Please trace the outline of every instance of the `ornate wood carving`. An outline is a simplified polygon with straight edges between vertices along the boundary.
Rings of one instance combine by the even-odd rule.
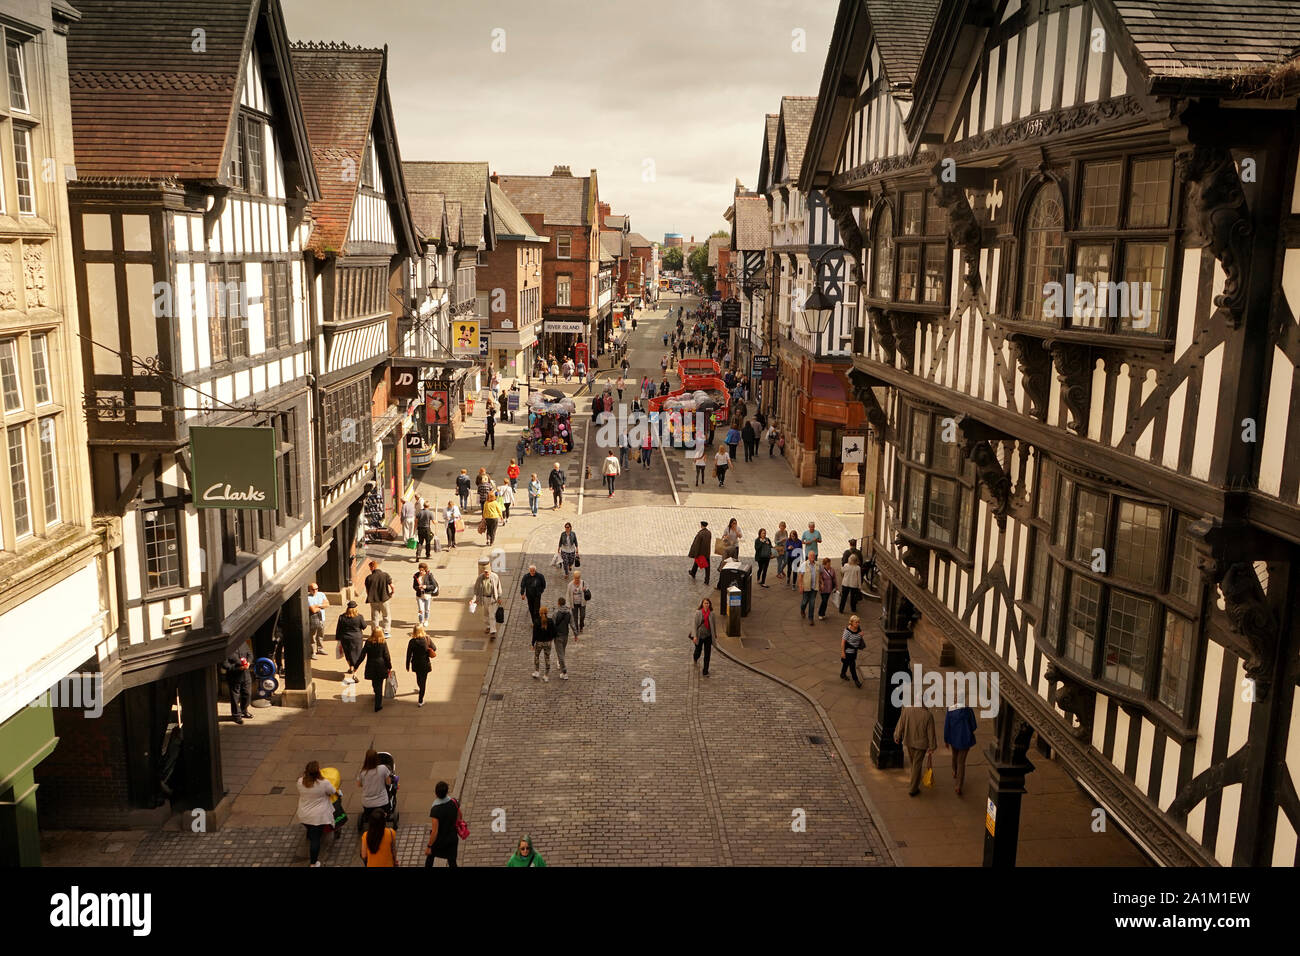
[[[999,461],[995,450],[988,440],[975,441],[967,439],[963,446],[964,455],[974,463],[977,485],[981,484],[987,489],[993,505],[992,511],[1000,530],[1005,530],[1007,513],[1010,509],[1012,485],[1011,478]]]
[[[1234,329],[1239,328],[1244,318],[1245,290],[1242,280],[1250,261],[1250,248],[1254,227],[1236,166],[1229,151],[1223,147],[1197,146],[1179,152],[1177,159],[1178,172],[1192,187],[1189,206],[1192,219],[1211,252],[1222,266],[1225,274],[1224,291],[1213,299],[1219,317],[1223,317]]]
[[[1031,405],[1029,415],[1041,421],[1045,421],[1049,405],[1049,393],[1052,363],[1051,356],[1039,339],[1028,335],[1013,335],[1009,339],[1015,351],[1016,362],[1022,375],[1023,387]]]
[[[909,539],[900,532],[895,534],[895,544],[900,550],[900,559],[904,565],[914,571],[922,585],[926,584],[928,561],[930,550],[923,545]]]
[[[908,373],[913,372],[913,357],[915,353],[915,342],[916,324],[915,320],[900,312],[893,310],[887,310],[885,315],[891,327],[896,341],[901,368]]]
[[[1278,624],[1252,563],[1236,562],[1227,565],[1219,564],[1216,569],[1217,583],[1224,600],[1225,611],[1231,631],[1244,640],[1245,672],[1256,683],[1257,699],[1264,699],[1268,693],[1278,645]]]
[[[848,377],[856,399],[865,409],[872,439],[879,441],[888,438],[888,416],[878,401],[872,386],[872,380],[856,369],[850,369]]]
[[[1024,144],[1039,140],[1047,141],[1073,131],[1106,123],[1140,117],[1144,114],[1144,107],[1135,97],[1124,96],[1061,110],[1049,116],[1034,116],[989,131],[952,144],[947,148],[950,155],[963,155]]]
[[[828,209],[837,226],[840,243],[853,257],[860,275],[863,271],[862,254],[865,244],[865,239],[854,214],[853,196],[838,190],[831,189],[826,192]]]
[[[1072,678],[1053,663],[1047,666],[1044,676],[1050,684],[1059,684],[1054,696],[1056,705],[1065,712],[1070,721],[1072,735],[1081,740],[1090,740],[1092,735],[1092,727],[1095,710],[1095,691]],[[1074,728],[1073,723],[1077,718],[1079,726]]]
[[[934,180],[936,187],[936,202],[947,211],[949,227],[949,237],[954,246],[961,250],[966,271],[964,277],[967,287],[973,291],[980,287],[979,267],[979,254],[983,232],[966,197],[965,190],[954,182],[944,182],[941,177],[941,166],[935,166]]]
[[[867,308],[867,313],[874,335],[890,359],[891,365],[893,357],[897,350],[897,340],[891,323],[888,319],[884,310],[875,307]]]
[[[1086,346],[1058,341],[1050,343],[1050,352],[1061,383],[1065,386],[1064,400],[1070,415],[1069,428],[1077,434],[1082,435],[1086,434],[1089,416],[1092,369],[1089,352]]]

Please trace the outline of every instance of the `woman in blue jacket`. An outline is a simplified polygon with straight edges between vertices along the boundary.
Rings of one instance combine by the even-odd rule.
[[[959,797],[962,793],[967,755],[975,743],[975,732],[977,724],[973,709],[964,705],[964,701],[959,699],[954,705],[949,707],[946,713],[944,729],[944,742],[950,748],[956,793]]]

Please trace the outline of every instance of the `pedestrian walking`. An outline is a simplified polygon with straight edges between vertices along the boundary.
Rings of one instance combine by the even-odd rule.
[[[495,451],[495,428],[496,424],[495,417],[495,406],[489,403],[484,440],[484,447],[488,447],[489,443],[491,444],[491,449]]]
[[[510,867],[543,867],[547,865],[533,847],[531,837],[526,835],[520,839],[518,846],[515,852],[509,859],[506,865]]]
[[[725,487],[725,480],[728,469],[732,460],[725,445],[719,445],[714,461],[715,466],[714,471],[717,478],[719,488]]]
[[[365,663],[364,677],[371,682],[374,695],[374,712],[382,711],[385,685],[388,677],[392,672],[392,663],[390,653],[385,638],[385,631],[379,627],[373,627],[360,656]]]
[[[423,625],[428,623],[432,598],[437,594],[439,586],[436,580],[430,571],[427,563],[421,562],[413,575],[412,584],[417,603],[417,623]]]
[[[785,522],[780,522],[777,530],[773,538],[773,548],[777,562],[777,568],[776,572],[779,578],[784,577],[786,560],[785,557],[785,545],[788,538],[788,533]]]
[[[670,386],[666,374],[663,377],[659,387],[659,397],[667,396],[670,390]]]
[[[459,499],[459,506],[462,512],[468,511],[469,505],[469,495],[472,487],[472,483],[468,473],[467,469],[462,468],[456,479],[456,488]]]
[[[560,369],[558,363],[553,359],[550,365],[550,376],[552,384],[558,384],[560,373]]]
[[[924,707],[912,706],[904,706],[901,711],[894,735],[895,742],[903,745],[908,755],[910,771],[909,796],[915,796],[919,793],[923,768],[932,761],[932,755],[937,746],[934,719],[930,711]]]
[[[644,469],[648,469],[650,466],[653,447],[653,430],[648,427],[641,443],[641,462]]]
[[[457,857],[460,838],[458,824],[463,819],[458,802],[449,796],[449,785],[444,781],[439,781],[435,787],[435,798],[430,810],[430,834],[426,844],[425,857],[425,867],[432,867],[436,858],[446,859],[448,867],[457,868]]]
[[[449,499],[446,508],[442,510],[448,541],[449,550],[456,550],[456,535],[459,527],[463,527],[462,510]]]
[[[502,422],[508,422],[512,421],[509,410],[508,396],[503,392],[499,397],[499,416]]]
[[[775,449],[779,434],[775,426],[770,426],[767,431],[766,436],[769,449],[769,457],[774,457]]]
[[[798,573],[798,589],[801,595],[800,612],[801,619],[806,612],[811,627],[815,625],[815,613],[819,576],[819,568],[815,561],[804,561],[803,570]]]
[[[403,540],[405,542],[415,537],[417,507],[414,497],[406,499],[403,503],[401,512]]]
[[[623,393],[626,383],[624,376],[620,374],[615,383],[615,388],[619,402],[621,403],[623,399]]]
[[[499,576],[491,570],[490,565],[485,564],[475,582],[471,602],[471,614],[478,612],[482,613],[485,625],[484,632],[489,634],[494,640],[497,633],[496,607],[501,603],[502,594]]]
[[[856,669],[856,663],[857,655],[865,645],[865,640],[862,633],[860,618],[855,614],[850,617],[849,622],[842,635],[841,654],[841,665],[840,678],[847,680],[850,673],[856,686],[861,688],[862,684]]]
[[[815,522],[809,522],[808,529],[800,536],[804,554],[809,561],[816,561],[818,556],[818,551],[822,538],[821,532],[816,529]]]
[[[849,541],[849,548],[843,552],[841,562],[842,567],[849,564],[851,557],[857,556],[859,565],[863,564],[865,560],[863,553],[857,546],[857,539],[850,538]]]
[[[418,624],[412,631],[412,635],[407,647],[405,666],[407,672],[414,673],[418,691],[417,707],[423,707],[427,680],[433,661],[436,656],[436,646],[430,638],[424,626]]]
[[[725,444],[732,463],[736,463],[737,451],[741,438],[741,432],[733,426],[728,429],[724,439]]]
[[[703,568],[704,574],[704,584],[709,585],[711,570],[710,557],[711,553],[712,535],[707,526],[707,521],[700,521],[700,530],[696,533],[687,556],[692,559],[692,565],[689,571],[690,576],[695,579],[698,571]]]
[[[564,574],[567,579],[579,557],[578,541],[570,523],[566,522],[557,546],[557,552],[561,557]]]
[[[520,583],[520,595],[526,599],[532,621],[537,621],[541,604],[542,595],[546,588],[546,581],[544,576],[538,572],[536,565],[530,565],[527,573],[522,576]]]
[[[862,569],[859,556],[855,554],[850,554],[848,563],[843,566],[840,573],[840,589],[839,612],[843,615],[847,601],[850,607],[850,612],[855,613],[858,602],[861,597]]]
[[[730,558],[739,559],[739,546],[742,535],[737,519],[732,517],[722,535],[725,545],[725,549],[721,556],[723,562]]]
[[[698,663],[703,652],[703,663],[702,676],[708,677],[713,643],[717,635],[716,628],[716,616],[713,614],[711,600],[706,597],[701,602],[699,607],[693,616],[691,636],[694,647],[693,661]]]
[[[975,734],[977,723],[973,709],[966,705],[964,693],[959,687],[957,700],[947,710],[945,715],[944,742],[949,747],[952,757],[952,769],[955,791],[958,796],[962,795],[964,783],[964,776],[968,753],[975,745]]]
[[[332,799],[338,792],[332,784],[323,778],[318,761],[307,762],[303,775],[297,781],[298,801],[297,818],[305,828],[308,842],[311,867],[320,867],[319,857],[322,834],[327,827],[332,829],[335,817]]]
[[[360,854],[365,867],[394,868],[398,866],[395,851],[396,831],[387,824],[386,816],[381,813],[371,815],[365,833],[361,838]]]
[[[480,468],[476,481],[476,485],[480,508],[480,513],[489,496],[495,491],[495,485],[490,476],[484,468]]]
[[[520,474],[520,467],[515,459],[512,457],[507,468],[507,475],[510,485],[513,490],[517,491],[517,484]]]
[[[786,565],[785,570],[787,583],[791,589],[796,589],[795,575],[800,572],[799,563],[803,558],[802,547],[799,537],[791,531],[787,538],[785,546],[785,555]]]
[[[617,478],[621,473],[621,467],[617,455],[611,450],[609,454],[604,460],[602,469],[606,486],[608,490],[608,498],[614,497],[615,483]]]
[[[751,462],[755,455],[757,438],[753,430],[752,422],[746,421],[741,433],[741,438],[744,444],[745,450],[745,462]]]
[[[553,506],[552,511],[558,509],[563,504],[563,494],[566,481],[566,477],[558,462],[555,462],[551,471],[548,477],[548,484],[553,496]]]
[[[549,682],[550,662],[552,646],[556,632],[554,623],[548,619],[548,608],[541,606],[533,623],[532,642],[534,657],[534,669],[532,676],[535,680],[540,676],[544,682]],[[545,669],[544,674],[540,665],[543,656],[545,660]]]
[[[624,470],[628,469],[630,452],[630,441],[627,429],[625,426],[620,429],[618,440],[618,456],[620,469]]]
[[[314,651],[313,656],[325,654],[323,641],[325,624],[325,614],[324,609],[329,606],[328,597],[320,591],[316,583],[312,582],[308,586],[307,602],[309,610],[309,616],[310,640],[314,642]]]
[[[344,683],[355,683],[355,668],[361,659],[365,640],[365,618],[359,613],[356,601],[349,601],[337,622],[336,637],[341,653],[347,662],[348,668],[343,680]]]
[[[502,525],[508,523],[510,516],[510,509],[515,500],[515,490],[511,484],[507,483],[502,485],[498,490],[497,495],[498,500],[502,506],[503,514],[501,521]]]
[[[531,473],[529,482],[527,486],[527,490],[530,510],[532,515],[536,517],[538,513],[538,507],[541,490],[541,485],[536,473]]]
[[[585,629],[586,619],[586,608],[590,589],[583,581],[581,572],[575,570],[572,579],[567,585],[566,592],[571,610],[574,631],[575,635],[581,635]]]
[[[693,451],[695,470],[695,486],[701,486],[705,483],[708,460],[707,452],[702,436],[697,436],[696,445]]]
[[[394,593],[394,586],[390,576],[380,569],[377,561],[371,560],[369,564],[370,574],[365,578],[364,585],[371,616],[371,625],[386,630],[390,627],[389,602]]]
[[[438,549],[436,530],[438,519],[437,513],[430,506],[427,502],[422,502],[422,506],[416,515],[417,551],[417,559],[422,551],[426,559],[431,558],[431,554]]]
[[[772,556],[773,546],[772,542],[767,536],[766,529],[760,529],[754,543],[755,559],[757,566],[757,572],[756,579],[760,587],[767,588],[766,579],[768,567]]]
[[[829,557],[822,559],[818,572],[818,589],[820,596],[820,603],[818,614],[819,620],[826,620],[826,611],[832,593],[836,586],[836,576]]]
[[[252,687],[251,651],[246,643],[239,651],[226,659],[222,666],[225,675],[231,710],[231,716],[234,722],[242,725],[245,719],[252,719],[250,708]]]
[[[486,546],[490,547],[494,546],[495,536],[499,523],[504,513],[504,508],[501,501],[490,491],[482,509],[483,520],[485,524]]]
[[[555,633],[554,642],[554,648],[561,679],[568,680],[566,654],[568,640],[572,623],[572,615],[565,598],[560,597],[552,619]],[[578,639],[576,633],[574,637],[576,643]]]
[[[385,821],[388,804],[388,787],[392,781],[392,773],[386,764],[380,762],[377,752],[373,749],[367,749],[362,766],[355,778],[356,786],[362,790],[362,813],[358,823],[359,828],[368,822],[373,816],[377,816],[381,822]]]

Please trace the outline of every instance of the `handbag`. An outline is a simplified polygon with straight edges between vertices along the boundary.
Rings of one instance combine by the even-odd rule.
[[[463,533],[465,530],[465,524],[463,518],[456,518],[454,524],[454,530],[458,533]]]
[[[454,798],[451,799],[457,809],[456,830],[459,839],[464,840],[469,839],[470,831],[468,825],[462,817],[459,802]]]
[[[439,538],[435,536],[433,539],[433,552],[438,554],[441,550],[441,546]]]
[[[340,639],[336,644],[336,659],[342,659],[344,656],[343,649],[343,645]]]
[[[481,534],[486,532],[487,528],[487,519],[483,517],[480,521],[477,527],[477,533]]]
[[[395,672],[390,671],[386,679],[384,690],[384,699],[389,700],[394,699],[397,694],[397,678]]]
[[[725,540],[720,538],[715,541],[713,548],[713,554],[720,556],[725,555],[727,548]]]
[[[504,607],[499,604],[498,605],[495,612],[495,619],[498,624],[504,623],[505,615]]]
[[[922,777],[922,785],[928,788],[933,786],[933,769],[931,756],[927,754],[925,761]]]
[[[436,658],[436,649],[434,645],[430,642],[426,642],[426,648],[429,659],[433,659]]]
[[[576,569],[581,567],[581,561],[580,556],[575,556],[573,565]]]
[[[584,602],[589,602],[591,599],[591,592],[589,588],[584,587],[583,592],[583,596]]]

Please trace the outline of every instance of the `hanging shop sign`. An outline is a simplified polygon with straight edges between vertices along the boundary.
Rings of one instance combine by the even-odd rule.
[[[452,324],[453,346],[453,355],[468,356],[480,356],[480,329],[478,320],[469,320],[457,319]]]
[[[447,389],[427,389],[425,395],[426,425],[449,425],[449,394]]]
[[[721,327],[737,329],[741,327],[741,303],[735,299],[730,299],[721,303]]]
[[[763,377],[763,373],[768,369],[771,363],[771,356],[765,355],[754,355],[752,358],[752,364],[751,377],[758,378]]]
[[[405,439],[405,446],[407,449],[418,450],[423,446],[423,440],[420,434],[416,432],[411,432],[406,434]]]
[[[405,366],[394,366],[392,370],[392,397],[399,399],[419,399],[419,377],[420,371],[417,367]]]
[[[862,464],[865,459],[865,439],[861,436],[844,436],[842,440],[842,455],[841,459],[843,464]]]
[[[276,429],[269,427],[212,426],[190,428],[190,445],[195,507],[201,509],[273,510],[278,509],[278,494],[276,458],[277,444]]]

